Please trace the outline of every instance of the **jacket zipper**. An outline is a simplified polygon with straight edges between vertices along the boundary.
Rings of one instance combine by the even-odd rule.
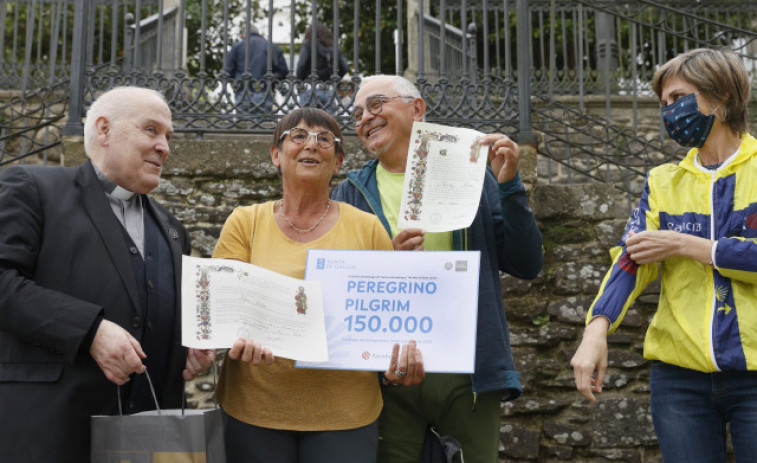
[[[721,371],[716,359],[714,340],[715,332],[714,327],[717,315],[717,289],[715,285],[714,272],[713,268],[713,274],[711,310],[711,320],[709,328],[709,345],[712,365],[717,371]],[[717,174],[716,170],[711,173],[710,190],[710,204],[711,210],[710,239],[715,241],[715,205],[714,188]]]

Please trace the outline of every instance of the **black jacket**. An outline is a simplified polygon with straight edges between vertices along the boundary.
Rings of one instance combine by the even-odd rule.
[[[247,60],[247,70],[251,75],[251,79],[260,80],[264,78],[267,70],[267,60],[269,45],[268,41],[259,34],[251,33],[250,37],[234,44],[226,58],[226,70],[233,79],[240,79],[245,71],[246,51],[250,57]],[[272,61],[272,71],[274,78],[281,80],[285,79],[289,71],[281,49],[277,44],[272,44],[271,49],[273,54]]]
[[[317,43],[317,58],[316,62],[318,81],[326,81],[330,80],[333,70],[333,60],[334,48],[325,46],[321,43]],[[308,79],[311,74],[311,60],[312,52],[310,44],[302,44],[296,72],[297,77],[302,80]],[[336,50],[338,59],[337,74],[340,79],[348,72],[348,65],[346,60],[338,48]]]
[[[90,460],[90,415],[110,414],[117,410],[116,385],[108,381],[89,353],[88,334],[99,315],[122,326],[143,345],[142,329],[134,326],[133,319],[139,316],[139,289],[122,228],[111,208],[91,164],[87,162],[75,168],[35,166],[10,167],[0,175],[0,459],[4,463],[82,463]],[[181,406],[183,387],[182,373],[187,351],[181,346],[180,325],[180,281],[181,255],[190,251],[188,235],[180,223],[164,208],[145,196],[144,207],[154,218],[170,247],[173,259],[177,303],[163,390],[157,392],[161,406],[175,408]]]

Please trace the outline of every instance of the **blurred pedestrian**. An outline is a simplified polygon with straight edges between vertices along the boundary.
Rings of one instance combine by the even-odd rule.
[[[313,69],[312,51],[313,47],[312,26],[307,26],[300,52],[296,73],[297,77],[304,81],[308,81],[307,88],[300,96],[300,106],[316,106],[332,113],[341,103],[337,90],[338,81],[348,72],[348,64],[339,47],[334,44],[332,31],[325,24],[318,24],[316,30],[316,52],[315,69]],[[336,81],[331,80],[335,73]]]
[[[262,36],[254,25],[249,24],[249,36],[242,32],[242,40],[234,44],[226,58],[225,69],[229,76],[236,81],[234,86],[235,102],[238,108],[245,112],[249,112],[252,108],[250,103],[254,104],[256,108],[271,111],[277,81],[285,79],[289,71],[281,49],[277,44],[271,43]],[[272,53],[272,72],[274,80],[272,87],[267,88],[265,78],[267,72],[268,52]]]

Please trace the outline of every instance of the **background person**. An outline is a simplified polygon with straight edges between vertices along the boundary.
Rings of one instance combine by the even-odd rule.
[[[356,96],[354,115],[361,143],[378,158],[368,162],[362,170],[348,173],[347,179],[334,191],[333,199],[350,203],[362,210],[375,213],[392,236],[394,248],[400,250],[481,250],[475,367],[474,374],[427,374],[422,384],[404,388],[382,388],[385,406],[380,420],[380,444],[378,461],[390,463],[417,463],[420,459],[427,426],[432,425],[443,435],[449,435],[460,441],[466,462],[496,462],[499,448],[500,401],[516,399],[521,393],[520,377],[515,368],[510,348],[509,335],[501,290],[500,270],[519,278],[535,278],[542,266],[541,235],[527,201],[525,189],[517,172],[519,146],[503,134],[488,134],[481,139],[481,144],[490,146],[488,154],[492,169],[487,169],[478,213],[469,229],[445,233],[424,233],[418,229],[397,230],[396,226],[413,123],[424,119],[426,104],[413,84],[400,76],[373,76],[363,80]]]
[[[270,350],[251,340],[240,339],[231,348],[221,374],[218,396],[226,417],[226,441],[228,462],[292,463],[329,462],[369,463],[375,461],[377,441],[377,420],[382,404],[376,372],[294,368],[294,361],[281,358],[275,360]],[[330,179],[343,163],[342,136],[336,120],[322,109],[302,108],[293,111],[281,119],[274,132],[271,152],[272,164],[280,170],[283,189],[282,200],[236,208],[225,223],[212,257],[248,262],[294,278],[304,278],[307,250],[311,248],[330,249],[390,250],[393,244],[376,218],[352,207],[329,199]],[[412,341],[399,352],[399,345],[395,345],[385,379],[394,384],[415,384],[421,381],[424,373],[420,349]]]
[[[236,84],[234,88],[236,106],[248,112],[252,101],[258,108],[265,100],[265,107],[270,108],[273,102],[274,87],[267,92],[265,86],[265,77],[267,69],[269,43],[259,32],[256,26],[249,25],[249,38],[242,34],[242,40],[233,45],[226,58],[226,70],[230,77],[236,80]],[[275,80],[284,80],[287,76],[289,70],[280,47],[275,42],[271,45],[272,59],[272,72]],[[264,81],[256,86],[255,81]]]
[[[300,96],[300,105],[305,106],[318,106],[332,113],[336,102],[341,102],[337,95],[336,87],[324,83],[329,82],[334,71],[334,51],[337,55],[337,75],[340,80],[348,71],[348,63],[338,47],[334,45],[332,32],[325,24],[317,24],[316,44],[317,56],[316,63],[317,81],[312,83]],[[298,78],[305,81],[310,79],[312,70],[312,26],[308,26],[305,32],[303,42],[301,46],[296,72]],[[315,99],[312,95],[312,88],[315,88]]]
[[[614,260],[589,311],[582,341],[571,362],[578,391],[595,403],[607,370],[607,333],[616,330],[629,306],[656,276],[659,262],[661,270],[661,288],[659,305],[645,337],[644,357],[653,361],[650,375],[652,417],[660,448],[665,462],[726,462],[726,423],[729,427],[736,461],[754,461],[757,450],[757,346],[755,305],[757,301],[757,226],[754,219],[757,212],[757,140],[746,132],[750,82],[739,55],[729,50],[694,49],[672,59],[655,72],[653,88],[661,103],[662,117],[670,137],[686,148],[692,148],[678,165],[666,164],[649,171],[639,206],[634,210],[618,246],[610,250]]]
[[[186,379],[209,365],[213,353],[191,350],[189,359],[180,341],[180,282],[181,254],[190,252],[189,238],[183,226],[166,210],[146,194],[158,186],[163,165],[170,152],[168,143],[173,131],[170,110],[159,92],[140,88],[120,87],[101,95],[89,109],[85,125],[85,151],[89,159],[78,167],[14,166],[0,174],[0,394],[0,461],[7,463],[89,462],[90,458],[90,415],[118,414],[116,384],[120,385],[125,414],[153,409],[155,404],[143,375],[134,376],[148,367],[161,407],[180,407],[183,393],[182,370]]]

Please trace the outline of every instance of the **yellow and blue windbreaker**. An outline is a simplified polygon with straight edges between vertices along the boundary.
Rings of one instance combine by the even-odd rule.
[[[606,316],[611,322],[611,332],[617,328],[628,308],[650,282],[657,278],[657,264],[638,265],[627,256],[625,245],[629,230],[636,232],[647,230],[672,230],[714,240],[713,268],[688,258],[676,257],[661,262],[661,290],[659,304],[646,335],[643,357],[703,372],[726,370],[757,370],[757,139],[748,134],[743,136],[738,153],[716,170],[707,170],[697,163],[697,149],[692,149],[678,165],[666,164],[653,169],[647,176],[641,201],[630,217],[620,243],[610,251],[613,262],[587,315],[587,322],[597,316]]]

